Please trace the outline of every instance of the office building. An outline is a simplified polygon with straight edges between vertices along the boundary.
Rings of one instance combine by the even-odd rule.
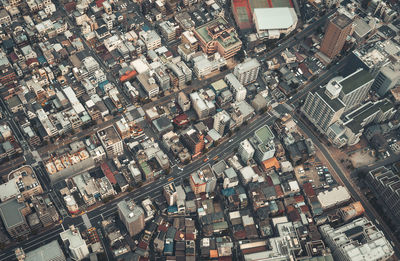
[[[341,87],[338,83],[336,77],[328,83],[326,87],[318,89],[317,91],[309,93],[301,109],[303,113],[317,128],[320,132],[325,133],[328,128],[335,122],[340,118],[344,111],[345,105],[340,99],[339,95],[341,91]]]
[[[156,96],[159,92],[159,86],[156,81],[154,77],[151,76],[149,72],[146,72],[142,73],[137,76],[137,80],[139,81],[140,85],[142,88],[146,93],[148,97],[148,98],[152,98]]]
[[[4,226],[11,237],[15,239],[26,236],[30,233],[30,229],[27,223],[26,216],[32,212],[29,207],[26,203],[18,201],[16,198],[14,198],[0,204],[0,215],[3,221]]]
[[[373,78],[367,70],[363,69],[359,69],[342,80],[338,82],[341,88],[339,97],[345,105],[345,111],[348,111],[361,104],[367,97],[371,86],[373,82]]]
[[[189,110],[191,105],[190,101],[186,94],[183,92],[179,92],[177,100],[178,105],[179,105],[183,112],[185,112]]]
[[[204,135],[198,132],[193,129],[190,129],[184,133],[181,137],[181,141],[187,148],[192,154],[192,158],[194,158],[198,156],[202,153],[203,150],[205,145],[204,140]]]
[[[85,258],[89,255],[89,251],[85,241],[82,237],[80,231],[72,225],[71,225],[68,230],[66,230],[60,233],[60,235],[61,239],[68,250],[70,254],[70,256],[76,260],[81,260]]]
[[[372,191],[376,196],[382,204],[383,208],[395,225],[397,229],[400,229],[400,199],[398,195],[400,194],[400,177],[391,170],[383,166],[370,171],[367,175],[367,183]]]
[[[190,98],[193,108],[200,119],[204,119],[205,118],[215,111],[215,105],[212,101],[206,100],[201,97],[198,92],[192,92],[194,93],[190,93]]]
[[[256,130],[253,137],[249,139],[251,140],[250,141],[255,150],[254,157],[255,160],[259,163],[271,158],[274,156],[275,152],[274,135],[270,129],[267,125],[264,125],[264,126]]]
[[[123,154],[123,144],[121,139],[119,135],[114,126],[110,126],[110,127],[104,129],[97,132],[99,138],[105,150],[108,157],[111,158],[118,156]]]
[[[218,52],[222,58],[228,59],[232,57],[241,49],[242,43],[237,34],[234,27],[227,22],[223,17],[218,17],[218,18],[198,27],[194,31],[194,36],[198,39],[203,52],[209,55],[213,54]]]
[[[224,110],[222,110],[214,115],[213,129],[214,128],[221,136],[225,136],[224,135],[229,126],[231,119],[228,113]]]
[[[340,227],[334,228],[327,224],[321,226],[320,231],[322,236],[329,247],[335,260],[342,261],[370,261],[387,260],[395,254],[389,241],[385,237],[382,231],[381,231],[370,221],[363,217],[353,221]]]
[[[230,73],[225,76],[225,82],[227,83],[231,90],[234,95],[235,101],[238,102],[245,100],[247,92],[247,90],[239,81],[236,77],[236,76],[231,73]]]
[[[144,229],[145,225],[144,215],[144,211],[140,206],[136,205],[134,201],[132,200],[124,200],[122,201],[121,201],[117,204],[119,217],[126,227],[128,231],[131,236],[134,236],[138,234]]]
[[[24,253],[25,257],[23,260],[26,261],[63,261],[67,260],[57,240],[54,240],[49,243],[39,247],[34,250],[30,251],[31,252]]]
[[[175,205],[177,200],[177,193],[178,195],[174,182],[171,182],[163,187],[163,193],[168,205],[171,206]]]
[[[161,46],[161,37],[153,30],[149,30],[147,31],[140,31],[139,34],[139,38],[145,43],[147,50],[152,50],[157,48]]]
[[[384,96],[387,92],[397,85],[399,85],[400,83],[400,63],[396,63],[398,64],[391,64],[387,65],[382,68],[381,69],[376,77],[374,82],[372,86],[372,89],[376,91],[380,96]]]
[[[255,81],[256,81],[261,66],[257,59],[253,58],[248,58],[242,63],[235,66],[233,73],[237,78],[242,85],[246,85]]]
[[[190,175],[190,185],[192,189],[195,194],[207,193],[211,193],[214,192],[215,188],[216,188],[217,180],[209,164],[206,165],[199,170],[198,170]]]
[[[343,14],[339,13],[329,20],[326,28],[324,37],[321,44],[320,51],[327,56],[332,59],[336,57],[341,51],[345,43],[347,37],[352,34],[353,27],[352,23],[352,19]]]
[[[254,149],[248,140],[249,139],[246,139],[239,143],[238,152],[240,156],[242,161],[246,163],[251,159],[253,158],[255,151]]]

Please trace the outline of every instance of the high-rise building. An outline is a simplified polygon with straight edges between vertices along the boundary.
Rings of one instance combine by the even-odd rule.
[[[345,105],[345,111],[348,111],[363,102],[367,96],[371,86],[373,82],[373,78],[367,70],[363,69],[359,69],[342,80],[337,83],[341,86],[341,91],[339,97]]]
[[[177,193],[178,195],[174,182],[171,182],[163,187],[164,190],[163,191],[164,196],[166,199],[168,205],[171,206],[175,205],[177,200]]]
[[[246,139],[241,142],[240,143],[238,148],[238,152],[243,162],[247,163],[251,158],[253,158],[255,150],[254,149],[250,143],[247,139]]]
[[[26,202],[21,202],[15,198],[4,202],[0,204],[0,217],[2,218],[5,228],[12,238],[17,238],[25,236],[30,233],[30,229],[27,223],[26,217],[31,211],[29,207]]]
[[[185,93],[183,92],[179,92],[177,100],[178,104],[184,113],[190,109],[191,104],[189,99]]]
[[[233,73],[237,78],[241,84],[246,85],[255,81],[256,81],[261,66],[257,59],[253,58],[248,58],[242,63],[235,66]]]
[[[123,222],[131,236],[134,236],[138,234],[143,230],[145,226],[144,211],[140,206],[136,205],[134,201],[132,200],[125,200],[121,201],[117,204],[119,216],[122,222]]]
[[[254,136],[250,139],[251,145],[255,148],[254,159],[259,163],[271,158],[274,156],[276,150],[275,147],[274,139],[274,135],[270,129],[266,124],[255,131]]]
[[[225,80],[235,97],[235,100],[238,102],[245,100],[247,92],[247,90],[239,81],[236,77],[236,76],[231,73],[230,73],[225,76]]]
[[[209,164],[207,164],[207,165],[200,169],[190,175],[190,185],[192,189],[195,194],[206,193],[210,193],[215,191],[217,180]]]
[[[123,152],[123,144],[121,139],[119,135],[114,126],[109,127],[102,130],[98,131],[98,135],[101,142],[105,150],[108,157],[111,158],[121,155]]]
[[[320,132],[325,133],[329,126],[338,120],[344,112],[345,104],[341,101],[339,97],[341,90],[341,86],[338,84],[337,79],[334,78],[329,82],[325,88],[321,88],[314,92],[310,92],[307,97],[301,110],[304,114],[317,128]]]
[[[351,35],[353,28],[352,24],[353,20],[343,14],[339,13],[329,20],[326,28],[325,35],[323,39],[321,44],[320,51],[326,55],[331,59],[337,56],[341,51],[345,43],[347,36]]]
[[[398,229],[400,229],[400,200],[398,196],[400,192],[400,177],[391,170],[383,166],[370,171],[367,176],[368,184],[371,189],[383,205],[383,208],[388,211],[386,212]]]
[[[213,128],[222,136],[224,135],[225,131],[229,125],[231,119],[228,113],[224,110],[223,110],[214,115],[214,119]]]
[[[72,257],[76,260],[81,260],[88,256],[89,255],[89,251],[85,241],[82,237],[79,230],[72,225],[71,225],[68,230],[66,230],[60,233],[61,240],[62,240],[69,251],[71,256]]]
[[[390,64],[382,68],[376,77],[374,82],[372,86],[372,89],[377,91],[377,92],[380,96],[384,96],[388,91],[398,84],[400,84],[400,63],[396,63],[398,64]]]
[[[320,231],[322,236],[329,247],[331,249],[334,260],[347,261],[367,261],[389,260],[394,254],[393,248],[388,240],[386,239],[384,234],[370,221],[363,217],[364,218],[359,218],[351,222],[340,227],[334,228],[328,224],[320,226]]]

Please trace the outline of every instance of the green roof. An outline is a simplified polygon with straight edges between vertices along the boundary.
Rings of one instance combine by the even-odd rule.
[[[11,228],[15,226],[25,222],[24,217],[21,213],[21,209],[25,208],[25,204],[23,203],[19,203],[16,198],[9,200],[1,204],[0,205],[0,214],[6,228]]]
[[[340,83],[342,86],[342,91],[345,95],[346,94],[350,93],[359,87],[364,85],[369,82],[373,80],[373,78],[369,72],[365,70],[361,70],[349,76],[341,81]]]
[[[270,129],[267,125],[264,125],[264,126],[255,131],[255,135],[259,141],[265,143],[273,139],[274,139],[274,135]]]
[[[198,34],[204,39],[204,41],[208,43],[208,42],[213,41],[212,37],[208,34],[208,32],[207,28],[219,23],[226,25],[230,26],[231,27],[225,19],[221,17],[217,18],[219,19],[213,20],[195,29]],[[238,38],[235,30],[234,30],[230,32],[231,39],[223,41],[219,36],[216,40],[217,41],[225,48],[236,45],[237,44],[241,44],[241,42],[239,38]]]
[[[325,93],[326,89],[325,88],[321,88],[316,91],[316,92],[331,108],[336,112],[345,107],[344,103],[338,98],[332,99],[329,98]]]

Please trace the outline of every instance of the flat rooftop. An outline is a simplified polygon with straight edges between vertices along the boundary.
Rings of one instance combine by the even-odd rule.
[[[99,131],[98,132],[99,135],[104,142],[115,143],[121,140],[118,133],[115,128],[114,126],[110,126],[110,127],[103,129]]]
[[[340,82],[340,83],[342,87],[342,91],[346,94],[350,93],[359,87],[364,85],[369,82],[373,81],[374,78],[371,75],[367,70],[361,70],[357,72],[351,75],[350,75],[341,81]]]
[[[342,29],[346,27],[352,23],[353,22],[350,18],[343,14],[338,14],[340,15],[335,16],[332,21],[333,23]]]
[[[36,249],[26,253],[25,261],[43,261],[60,260],[60,257],[65,257],[57,240],[54,240],[49,243],[42,246]]]
[[[285,29],[290,27],[297,23],[298,19],[296,14],[293,8],[281,7],[277,8],[258,8],[254,10],[254,15],[257,20],[258,28],[260,30],[272,30]]]
[[[0,217],[1,215],[3,221],[6,228],[11,228],[15,226],[25,222],[24,217],[21,212],[26,206],[24,203],[19,203],[16,198],[15,198],[0,204]]]

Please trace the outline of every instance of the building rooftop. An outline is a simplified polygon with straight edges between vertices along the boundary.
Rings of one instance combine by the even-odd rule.
[[[60,260],[60,257],[65,257],[57,240],[54,240],[49,243],[39,247],[32,251],[26,253],[25,261],[43,261]]]
[[[290,27],[297,23],[298,19],[296,14],[293,8],[282,7],[280,8],[256,8],[254,11],[254,16],[257,20],[258,30],[274,30],[285,29]]]
[[[120,136],[119,135],[114,126],[111,126],[102,130],[98,131],[98,134],[101,140],[108,145],[109,144],[113,144],[121,140]]]
[[[25,222],[25,219],[21,211],[27,206],[23,203],[18,202],[16,198],[15,198],[0,204],[0,214],[6,228],[11,228],[15,226]]]
[[[338,98],[336,98],[332,99],[327,96],[325,90],[326,92],[325,88],[321,88],[317,90],[316,93],[318,95],[330,106],[332,110],[336,112],[345,107],[345,104]]]
[[[333,18],[332,22],[336,25],[342,29],[346,27],[352,23],[354,21],[347,16],[343,14],[339,13],[338,15]]]
[[[345,94],[351,93],[353,91],[357,89],[357,88],[366,84],[373,81],[374,79],[370,73],[366,70],[362,69],[357,71],[340,81],[340,83],[342,87],[342,92]]]
[[[144,215],[144,211],[143,208],[137,205],[132,201],[121,200],[117,205],[119,210],[125,218],[128,223],[133,222],[134,222],[142,215]]]

